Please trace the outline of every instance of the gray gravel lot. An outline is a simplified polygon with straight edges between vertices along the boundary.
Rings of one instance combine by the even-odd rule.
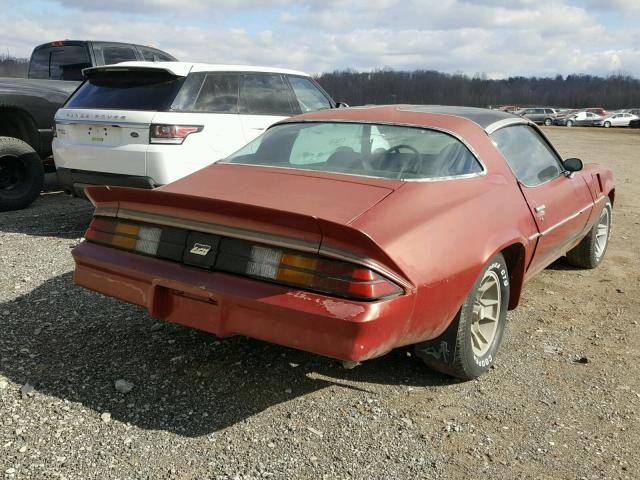
[[[244,338],[220,339],[205,333],[154,321],[141,309],[73,286],[71,249],[79,242],[93,211],[88,203],[56,193],[45,194],[28,210],[0,214],[0,474],[12,479],[49,478],[87,479],[100,478],[250,479],[257,478],[398,478],[640,479],[640,385],[639,364],[640,316],[640,190],[637,163],[640,159],[640,132],[553,128],[546,130],[565,155],[600,161],[614,168],[618,186],[614,216],[614,237],[605,263],[596,271],[578,271],[558,261],[526,286],[521,307],[510,313],[507,335],[494,369],[477,381],[461,383],[426,369],[406,348],[348,371],[329,359]]]

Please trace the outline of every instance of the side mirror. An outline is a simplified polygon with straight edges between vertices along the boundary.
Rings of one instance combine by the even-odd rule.
[[[343,102],[336,102],[336,104],[335,108],[347,108],[350,106],[347,103]]]
[[[581,160],[577,158],[570,158],[563,161],[563,165],[566,171],[571,172],[575,172],[579,171],[583,169],[583,164]]]

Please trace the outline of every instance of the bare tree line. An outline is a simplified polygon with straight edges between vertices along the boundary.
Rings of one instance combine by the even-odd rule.
[[[482,107],[508,104],[525,105],[538,105],[575,108],[594,106],[611,109],[640,107],[640,80],[624,74],[611,75],[607,77],[579,74],[549,78],[527,77],[513,77],[498,80],[488,79],[483,75],[468,76],[463,74],[448,74],[430,70],[400,71],[386,69],[370,72],[359,72],[348,70],[322,74],[316,77],[320,84],[337,100],[353,105],[399,103],[461,105]]]
[[[541,105],[573,108],[596,106],[612,109],[640,107],[640,80],[624,74],[611,75],[607,77],[577,74],[552,78],[536,77],[513,77],[498,80],[488,79],[483,75],[468,76],[463,74],[448,74],[430,70],[398,71],[384,69],[371,72],[361,72],[347,70],[324,73],[316,77],[319,82],[335,99],[353,105],[399,103],[461,105],[482,107],[507,104],[526,105]],[[0,77],[27,77],[28,59],[14,57],[7,53],[0,55]]]
[[[21,78],[27,76],[28,66],[29,60],[24,58],[16,58],[7,53],[0,53],[0,77],[16,77]]]

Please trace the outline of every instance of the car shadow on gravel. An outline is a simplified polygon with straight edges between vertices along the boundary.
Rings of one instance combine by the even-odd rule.
[[[20,233],[32,236],[54,237],[74,239],[82,237],[87,228],[93,214],[93,207],[91,203],[83,199],[75,198],[61,192],[54,191],[42,193],[38,199],[26,209],[0,213],[0,233]]]
[[[27,403],[33,395],[47,395],[79,403],[97,413],[110,412],[112,419],[147,429],[164,430],[190,437],[204,435],[226,428],[269,408],[325,388],[358,390],[357,395],[376,395],[376,384],[409,385],[413,386],[450,385],[454,380],[426,369],[415,357],[408,357],[407,350],[401,349],[348,371],[336,361],[307,353],[241,337],[221,339],[209,334],[153,320],[141,309],[75,286],[70,272],[47,281],[34,290],[0,306],[0,373],[21,387],[27,384],[35,386],[34,392],[14,390]],[[133,389],[125,394],[116,390],[115,382],[120,379],[133,383]]]

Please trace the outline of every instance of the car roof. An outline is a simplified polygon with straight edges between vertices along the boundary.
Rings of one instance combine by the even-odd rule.
[[[426,126],[431,126],[430,118],[434,116],[447,117],[455,123],[456,119],[462,122],[471,122],[489,133],[502,126],[515,123],[530,124],[530,121],[517,115],[499,110],[494,110],[483,108],[456,106],[428,105],[388,105],[382,106],[371,105],[367,106],[324,110],[296,116],[282,121],[281,123],[289,123],[303,120],[323,121],[345,121],[369,123],[387,123],[403,125]]]
[[[186,76],[190,73],[195,72],[251,72],[287,74],[308,77],[309,75],[303,72],[292,70],[273,67],[241,65],[214,64],[183,62],[158,62],[136,61],[128,61],[114,64],[88,68],[83,70],[83,74],[85,74],[107,69],[112,70],[138,68],[163,70],[177,76]]]

